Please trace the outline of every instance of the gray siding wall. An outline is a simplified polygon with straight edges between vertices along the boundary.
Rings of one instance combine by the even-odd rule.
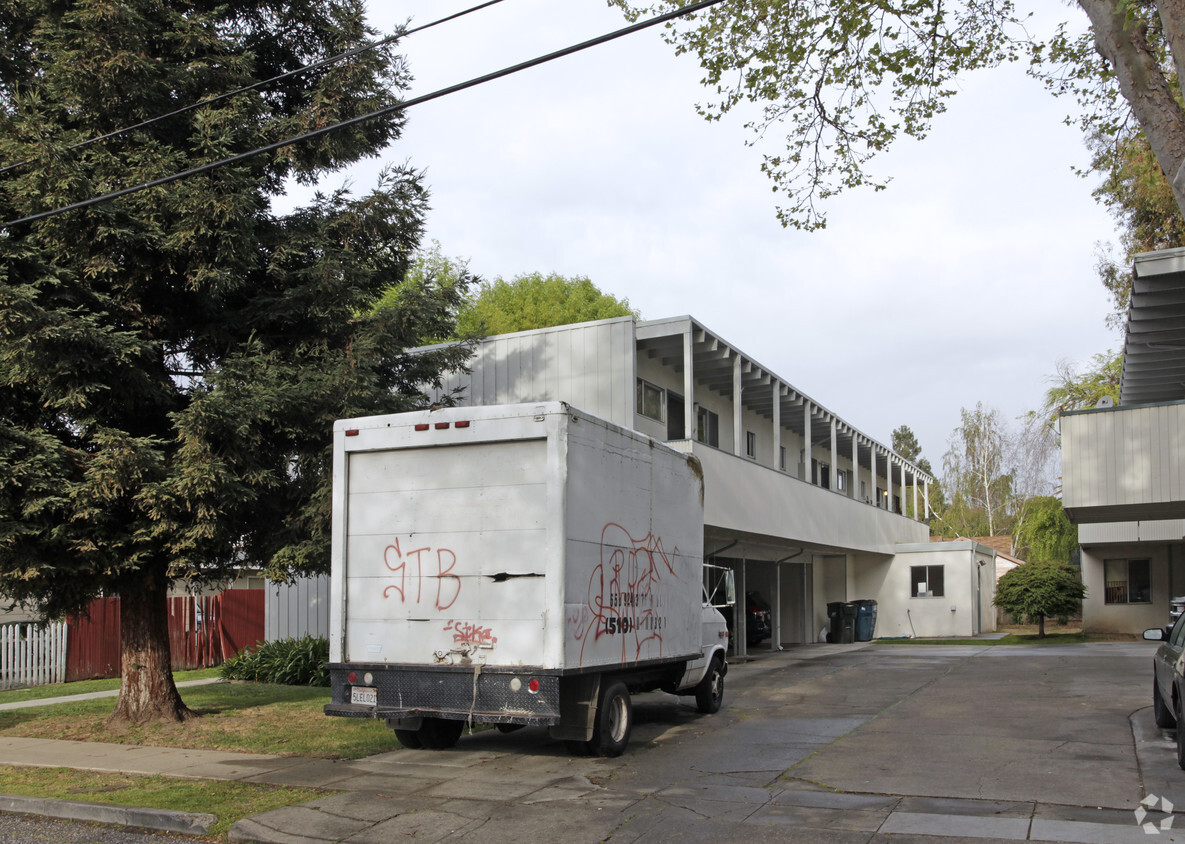
[[[270,642],[309,635],[327,637],[329,632],[329,576],[323,575],[315,578],[303,578],[291,584],[268,583],[265,595],[265,639]]]
[[[1061,418],[1063,461],[1063,504],[1071,516],[1083,521],[1121,521],[1145,518],[1173,518],[1185,513],[1185,403],[1124,408],[1069,414]]]
[[[455,376],[445,383],[446,390],[463,386],[464,392],[458,402],[468,406],[497,405],[537,401],[564,401],[580,409],[627,427],[634,427],[635,379],[635,342],[633,317],[615,319],[497,336],[480,342],[470,363],[472,373]]]

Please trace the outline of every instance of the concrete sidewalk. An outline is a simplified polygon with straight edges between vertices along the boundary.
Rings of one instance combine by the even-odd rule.
[[[46,706],[78,701],[115,697],[119,695],[119,689],[96,692],[34,699],[4,703],[0,704],[0,711]],[[220,678],[207,678],[197,680],[185,681],[176,683],[177,688],[181,688],[226,682]]]

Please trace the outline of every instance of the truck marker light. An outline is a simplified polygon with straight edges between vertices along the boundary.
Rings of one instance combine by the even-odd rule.
[[[369,672],[364,674],[363,680],[365,684],[369,686],[373,684],[373,675]]]
[[[355,672],[350,672],[347,677],[349,684],[353,684],[357,682],[357,676]]]
[[[419,423],[414,426],[414,431],[425,431],[429,429],[429,425],[426,423]]]
[[[471,425],[469,421],[465,420],[466,421],[459,421],[455,423],[454,428],[467,428]]]
[[[521,680],[517,677],[515,677],[510,680],[509,686],[512,691],[516,692],[520,690],[522,685]]]
[[[348,429],[344,432],[347,437],[359,436],[359,429]]]
[[[438,422],[434,424],[435,429],[438,430],[448,429],[451,423],[448,422]]]
[[[540,686],[539,680],[532,678],[528,683],[528,691],[533,694],[538,693]]]

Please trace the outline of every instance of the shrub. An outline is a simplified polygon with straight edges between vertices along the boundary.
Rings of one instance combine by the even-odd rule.
[[[327,667],[329,653],[327,638],[308,635],[300,639],[290,639],[261,643],[253,650],[248,648],[223,663],[219,672],[224,679],[241,680],[288,685],[329,686],[330,682]]]

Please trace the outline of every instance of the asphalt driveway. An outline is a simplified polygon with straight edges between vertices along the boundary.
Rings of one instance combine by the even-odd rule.
[[[452,751],[392,753],[340,767],[337,787],[361,790],[240,822],[231,837],[242,841],[380,841],[395,836],[426,840],[495,841],[825,841],[1044,840],[1074,842],[1185,841],[1185,818],[1178,832],[1160,797],[1185,806],[1185,774],[1176,768],[1171,735],[1153,728],[1150,712],[1152,646],[1143,642],[1033,647],[890,645],[801,647],[733,666],[728,677],[725,708],[715,716],[699,716],[691,702],[659,694],[635,698],[637,725],[627,755],[615,760],[572,759],[541,730],[466,735]],[[1158,799],[1142,819],[1157,826],[1154,840],[1139,826],[1135,812],[1150,795]]]

